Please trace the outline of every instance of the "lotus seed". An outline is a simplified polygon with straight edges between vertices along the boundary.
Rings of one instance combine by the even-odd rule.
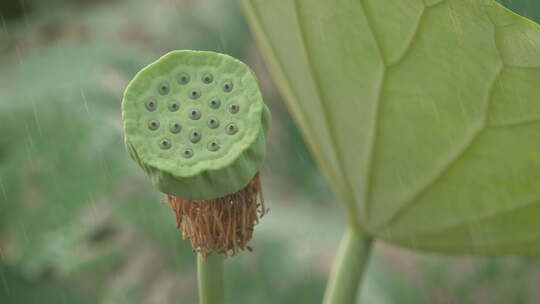
[[[219,127],[219,120],[215,118],[210,118],[207,123],[209,128],[214,129],[218,127]]]
[[[159,144],[161,149],[164,149],[165,150],[170,148],[171,146],[171,142],[167,139],[162,139]]]
[[[205,84],[208,84],[212,83],[213,79],[213,75],[211,73],[207,73],[203,75],[202,80]]]
[[[174,134],[178,133],[181,131],[181,127],[182,128],[180,123],[178,122],[172,122],[170,125],[170,132]]]
[[[167,83],[163,83],[161,84],[160,84],[158,88],[158,92],[162,95],[165,95],[169,93],[169,85]]]
[[[230,81],[226,81],[223,85],[223,91],[226,92],[231,92],[233,88],[233,83]]]
[[[183,150],[182,155],[184,158],[188,159],[192,157],[193,155],[193,150],[191,148],[187,148]]]
[[[148,122],[148,126],[150,130],[156,130],[158,129],[160,124],[159,121],[155,120],[151,120]]]
[[[178,102],[177,102],[174,101],[169,104],[169,110],[172,112],[176,112],[179,108],[180,107]]]
[[[201,95],[201,94],[200,90],[191,90],[188,95],[192,99],[198,99]]]
[[[193,110],[189,112],[189,118],[193,119],[191,120],[196,120],[200,119],[201,115],[201,112],[197,110]]]
[[[233,104],[229,106],[229,112],[233,114],[235,114],[239,112],[239,105],[235,104]]]
[[[170,52],[139,72],[129,84],[123,95],[122,110],[124,141],[130,155],[149,177],[155,187],[166,195],[166,199],[176,216],[177,227],[182,228],[183,238],[190,241],[198,255],[205,257],[211,254],[235,255],[247,247],[252,237],[253,227],[266,212],[261,191],[260,171],[265,157],[267,130],[270,124],[270,114],[264,102],[253,71],[243,63],[227,55],[208,51],[180,50]],[[230,229],[223,234],[223,229],[208,229],[226,223]],[[231,211],[226,214],[217,214],[225,209]]]
[[[239,205],[249,195],[250,204],[259,204],[259,196],[255,193],[260,187],[257,173],[261,168],[265,155],[268,121],[270,117],[253,73],[246,65],[227,55],[205,51],[183,50],[169,53],[139,72],[129,84],[123,95],[122,110],[124,141],[131,156],[150,178],[156,187],[171,199],[175,197],[185,200],[214,200],[238,193]],[[211,248],[203,249],[199,253],[207,254]],[[249,240],[248,236],[241,236],[246,244]],[[246,221],[246,225],[252,226],[252,221]],[[231,241],[223,246],[230,248]],[[255,205],[248,210],[256,211]]]
[[[202,136],[201,132],[198,130],[193,130],[190,135],[190,141],[194,143],[198,143],[201,140]]]
[[[156,110],[157,106],[157,102],[155,100],[151,99],[146,102],[146,106],[147,110],[152,111]]]
[[[186,73],[180,73],[179,77],[178,78],[178,82],[183,85],[188,84],[190,80],[190,76]]]
[[[233,123],[231,123],[227,125],[226,129],[226,133],[230,135],[233,135],[237,133],[238,129],[237,125]]]
[[[210,108],[215,109],[219,108],[221,104],[221,103],[219,99],[213,99],[209,101],[209,104]]]
[[[220,147],[218,143],[214,141],[210,141],[212,142],[209,142],[207,147],[209,151],[215,152],[215,151],[219,150]]]

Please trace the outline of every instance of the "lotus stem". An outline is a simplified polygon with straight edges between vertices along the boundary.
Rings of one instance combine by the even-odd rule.
[[[354,225],[349,225],[343,237],[338,250],[327,285],[324,297],[323,304],[352,304],[356,303],[357,291],[366,268],[367,262],[371,249],[371,239],[358,228]]]
[[[223,272],[223,267],[224,257],[215,253],[210,254],[206,257],[201,253],[197,253],[197,260],[198,282],[199,300],[199,304],[224,304]]]

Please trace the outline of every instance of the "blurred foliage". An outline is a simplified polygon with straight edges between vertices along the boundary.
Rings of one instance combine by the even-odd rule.
[[[529,18],[538,23],[540,23],[540,3],[536,0],[497,0],[498,2],[517,13],[528,18]]]
[[[129,80],[138,70],[168,50],[182,48],[215,50],[244,58],[247,53],[247,29],[233,1],[192,2],[160,1],[149,3],[130,1],[101,1],[97,3],[59,1],[47,6],[37,1],[17,19],[6,18],[1,32],[0,55],[0,128],[4,135],[0,139],[0,303],[34,303],[40,298],[52,303],[82,303],[80,295],[90,303],[177,303],[179,298],[188,303],[195,302],[196,291],[193,254],[188,244],[182,242],[174,225],[174,217],[168,206],[160,202],[162,196],[152,188],[124,151],[121,135],[120,106],[121,93]],[[255,248],[273,257],[269,259],[254,255],[246,262],[232,264],[230,294],[233,303],[248,303],[263,290],[272,298],[315,300],[321,295],[303,292],[307,287],[322,290],[323,274],[297,281],[291,270],[289,289],[271,288],[272,281],[249,280],[257,276],[253,267],[274,277],[275,263],[255,263],[254,259],[290,261],[284,254],[283,245],[270,236]],[[297,133],[294,129],[291,136],[284,130],[282,140],[290,143],[283,154],[306,154]],[[292,162],[278,170],[284,177],[289,172],[303,172],[315,168],[307,155],[298,166]],[[290,119],[285,115],[284,124],[290,128]]]
[[[0,4],[0,179],[0,303],[196,303],[195,259],[188,244],[182,241],[174,225],[174,216],[124,150],[121,136],[120,99],[126,84],[138,70],[169,50],[186,48],[221,51],[246,60],[256,69],[274,117],[268,161],[264,174],[265,192],[271,211],[258,227],[253,244],[255,252],[226,261],[226,287],[228,303],[317,303],[321,299],[326,276],[343,226],[336,205],[268,78],[250,41],[246,25],[234,1],[208,1],[82,1],[17,1],[8,0]],[[443,257],[419,255],[380,245],[369,268],[363,294],[365,303],[447,303],[442,295],[463,295],[464,303],[471,303],[476,291],[486,286],[505,286],[505,293],[489,303],[533,303],[535,275],[540,274],[536,260],[466,260],[467,281],[447,277],[462,261]]]

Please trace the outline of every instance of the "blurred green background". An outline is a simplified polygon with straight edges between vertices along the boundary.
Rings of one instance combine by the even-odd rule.
[[[343,211],[330,192],[309,154],[266,71],[236,2],[227,0],[75,1],[1,0],[0,5],[0,303],[139,303],[144,304],[197,303],[195,258],[188,243],[181,240],[172,212],[124,150],[121,135],[120,100],[124,88],[137,71],[171,49],[197,49],[223,52],[246,61],[257,72],[266,102],[274,113],[267,162],[263,172],[265,196],[271,211],[257,227],[252,245],[254,253],[244,253],[226,261],[226,297],[228,303],[320,303],[326,278],[344,225]],[[382,243],[376,245],[362,289],[361,303],[540,303],[540,263],[539,259],[514,257],[502,258],[456,257],[413,252]],[[540,17],[540,5],[532,0],[505,0],[505,4],[533,19]]]

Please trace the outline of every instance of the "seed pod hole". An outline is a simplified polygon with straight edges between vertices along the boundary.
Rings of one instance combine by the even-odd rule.
[[[233,114],[235,114],[239,112],[239,108],[240,108],[238,104],[232,104],[230,105],[229,106],[229,112]]]
[[[171,133],[176,134],[180,132],[182,128],[180,123],[175,121],[170,124],[170,128],[169,128]]]
[[[223,91],[226,92],[231,92],[233,88],[233,83],[230,81],[225,81],[223,85]]]
[[[221,103],[219,99],[211,99],[209,102],[209,107],[213,109],[218,109],[220,107]]]
[[[237,133],[238,132],[238,128],[236,124],[232,123],[231,123],[226,126],[226,133],[230,135],[233,135]]]
[[[190,137],[189,138],[192,143],[197,143],[201,140],[202,136],[202,134],[198,129],[194,130],[190,133]]]
[[[160,148],[164,150],[169,149],[171,147],[171,143],[170,140],[166,139],[162,139],[159,143]]]
[[[155,120],[150,120],[148,123],[148,128],[153,131],[158,129],[160,125],[159,121]]]
[[[190,79],[190,76],[186,73],[180,73],[178,77],[178,80],[179,84],[185,85],[185,84],[189,83]]]
[[[195,109],[191,110],[188,114],[189,118],[193,120],[197,120],[201,118],[201,112],[198,110]]]
[[[202,82],[206,84],[209,84],[213,82],[213,75],[210,73],[205,73],[202,77]]]
[[[213,117],[209,119],[207,123],[209,128],[214,129],[220,126],[218,125],[220,124],[218,119]]]
[[[219,150],[220,148],[219,144],[217,142],[213,141],[209,142],[207,146],[208,150],[214,152]]]
[[[186,148],[184,149],[183,149],[182,153],[181,153],[184,158],[188,159],[192,157],[193,155],[194,154],[192,149],[190,148]]]
[[[169,84],[167,83],[162,83],[158,86],[158,90],[159,94],[163,95],[167,95],[169,93],[170,87],[169,89]]]
[[[200,90],[196,89],[192,89],[194,90],[190,90],[188,94],[189,98],[194,99],[198,99],[201,95],[201,94]]]
[[[157,108],[157,102],[153,99],[151,99],[147,101],[145,105],[147,109],[147,110],[152,111],[156,110]]]
[[[180,107],[179,103],[175,101],[172,101],[169,105],[169,107],[168,107],[171,112],[176,112]]]

